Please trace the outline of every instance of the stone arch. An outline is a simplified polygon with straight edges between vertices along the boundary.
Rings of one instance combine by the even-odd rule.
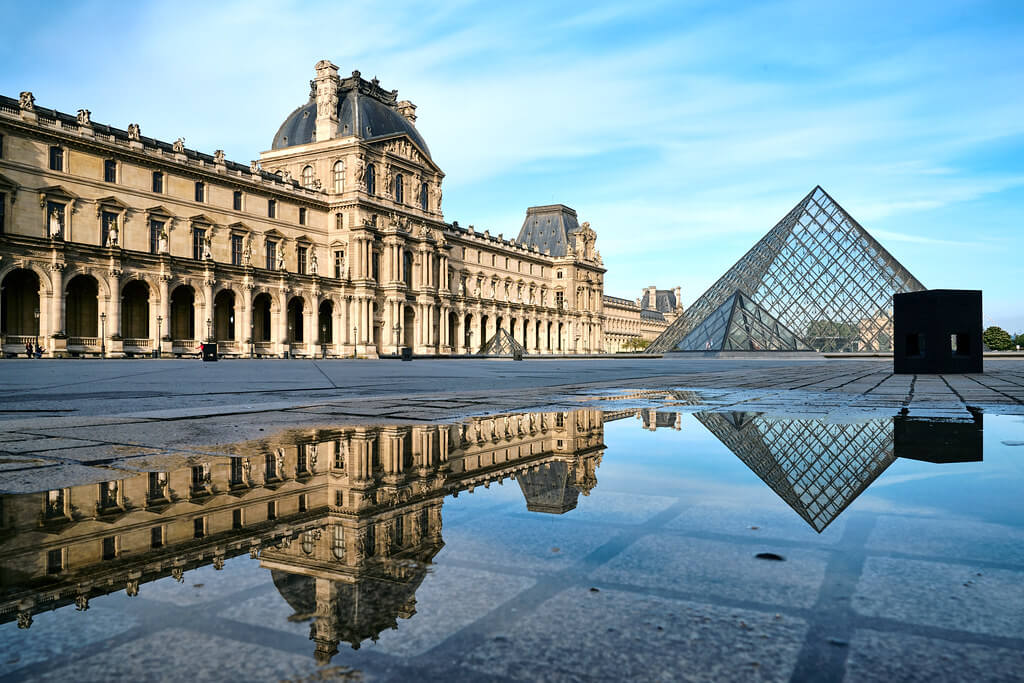
[[[99,299],[101,295],[101,285],[99,279],[90,272],[78,271],[66,278],[65,285],[65,330],[70,338],[91,338],[100,336],[100,310]]]
[[[270,291],[264,289],[253,290],[252,298],[250,302],[251,312],[251,342],[269,343],[274,339],[273,326],[274,317],[280,314],[277,299]]]
[[[54,290],[53,279],[50,272],[41,264],[31,261],[24,261],[16,260],[0,266],[0,283],[4,280],[11,271],[18,270],[28,270],[36,274],[39,279],[40,287],[40,295],[48,297],[53,295]]]
[[[0,279],[0,289],[2,296],[0,303],[0,334],[19,336],[29,336],[38,337],[40,333],[40,325],[43,308],[41,304],[42,290],[42,280],[35,270],[28,268],[9,268]],[[35,311],[39,311],[38,317]]]
[[[69,283],[77,276],[84,275],[92,278],[97,282],[98,294],[105,301],[109,301],[111,296],[111,291],[110,284],[105,273],[98,268],[82,267],[71,267],[64,271],[62,284],[65,292]]]
[[[302,343],[306,341],[305,318],[309,310],[309,304],[304,295],[300,293],[290,297],[287,302],[287,318],[288,342]]]
[[[202,310],[199,300],[199,293],[193,285],[185,282],[178,282],[169,287],[169,302],[170,320],[168,324],[168,332],[173,340],[195,340],[197,332],[196,319],[197,311]]]
[[[148,339],[150,335],[150,318],[155,290],[144,278],[133,278],[128,280],[121,286],[120,299],[120,328],[118,332],[124,339]]]
[[[213,297],[213,329],[214,339],[218,341],[233,341],[238,339],[239,306],[244,300],[233,287],[223,287],[216,291]]]

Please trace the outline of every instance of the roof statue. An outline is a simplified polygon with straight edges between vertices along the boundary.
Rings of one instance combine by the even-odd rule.
[[[892,349],[892,296],[896,293],[923,290],[924,286],[819,186],[815,188],[681,315],[648,347],[647,353],[703,349],[682,348],[691,332],[714,314],[738,291],[740,304],[756,306],[754,319],[771,320],[770,324],[794,336],[802,347],[825,352],[846,351],[887,351]]]

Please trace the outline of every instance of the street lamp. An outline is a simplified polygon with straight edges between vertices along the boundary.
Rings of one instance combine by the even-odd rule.
[[[215,341],[213,339],[212,325],[212,321],[209,317],[206,322],[207,324],[208,332],[206,341],[209,342]]]
[[[400,332],[401,328],[397,321],[394,326],[395,340],[395,347],[396,351],[395,352],[398,356],[400,352]]]
[[[101,335],[100,339],[101,343],[101,357],[105,357],[105,327],[106,313],[100,313],[101,331]]]
[[[325,323],[322,323],[321,326],[320,342],[321,348],[321,354],[323,359],[326,359],[326,337],[327,327]]]
[[[35,346],[38,346],[39,325],[40,313],[40,309],[35,307],[34,312],[34,318],[36,322],[35,325]]]
[[[576,334],[574,340],[574,353],[578,353],[580,352],[579,345],[579,340],[580,338],[578,334]]]
[[[352,332],[353,332],[352,336],[353,350],[353,358],[357,357],[356,356],[357,334],[358,329],[356,325],[353,325]]]
[[[255,324],[251,320],[250,327],[250,359],[254,358],[255,333]]]
[[[160,358],[162,354],[162,338],[161,331],[162,321],[163,319],[161,314],[156,317],[157,327],[157,331],[156,346],[153,352],[153,358]]]

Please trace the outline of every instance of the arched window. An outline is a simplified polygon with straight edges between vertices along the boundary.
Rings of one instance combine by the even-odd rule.
[[[312,166],[308,165],[303,168],[301,175],[302,186],[308,189],[312,189],[314,182],[313,171]]]
[[[394,183],[394,196],[396,203],[404,203],[404,183],[402,174],[397,174]]]
[[[340,526],[334,526],[332,544],[332,552],[335,558],[339,560],[343,560],[345,556],[345,547],[344,528]]]
[[[421,208],[424,212],[428,211],[428,186],[426,182],[421,184],[420,191],[420,195],[419,199]]]
[[[367,192],[370,196],[375,195],[375,168],[373,164],[368,164],[366,170],[366,184]]]
[[[336,193],[341,193],[344,189],[344,166],[343,162],[339,160],[333,166],[333,191]]]

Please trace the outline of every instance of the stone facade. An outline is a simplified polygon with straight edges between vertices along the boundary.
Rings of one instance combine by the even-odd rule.
[[[445,222],[442,211],[442,174],[414,127],[416,106],[355,73],[342,79],[333,63],[318,62],[309,102],[292,113],[260,160],[241,164],[187,148],[182,137],[171,144],[143,136],[135,123],[124,130],[93,122],[87,109],[74,116],[36,106],[31,92],[0,100],[0,280],[4,352],[24,351],[25,343],[40,344],[48,356],[71,354],[135,355],[195,353],[202,340],[217,340],[222,355],[372,357],[411,348],[416,354],[473,354],[502,327],[532,354],[601,352],[603,348],[603,268],[590,224],[563,226],[562,252]]]
[[[634,301],[605,295],[603,299],[603,307],[605,316],[604,349],[607,353],[613,353],[639,350],[640,346],[639,342],[650,342],[657,338],[683,311],[680,295],[681,288],[677,287],[672,290],[659,290],[652,286],[645,289],[643,295]]]

